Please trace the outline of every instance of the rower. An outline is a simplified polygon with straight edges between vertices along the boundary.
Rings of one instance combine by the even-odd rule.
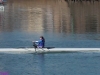
[[[45,46],[45,40],[43,36],[40,36],[40,40],[38,41],[32,41],[33,43],[34,48],[44,48]]]

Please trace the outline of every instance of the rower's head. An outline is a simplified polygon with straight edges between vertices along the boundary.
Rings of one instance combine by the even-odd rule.
[[[43,39],[43,36],[40,36],[40,39]]]
[[[40,36],[41,41],[42,40],[45,40],[43,36]]]

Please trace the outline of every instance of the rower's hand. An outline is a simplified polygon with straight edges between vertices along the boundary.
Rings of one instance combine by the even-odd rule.
[[[34,42],[40,42],[38,41],[31,41]]]
[[[36,41],[31,41],[34,42]]]

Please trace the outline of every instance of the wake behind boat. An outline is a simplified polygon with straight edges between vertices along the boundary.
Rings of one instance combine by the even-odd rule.
[[[12,54],[21,53],[52,53],[65,52],[100,52],[100,48],[53,48],[47,47],[49,48],[35,48],[37,49],[33,48],[0,48],[0,53],[8,53]]]

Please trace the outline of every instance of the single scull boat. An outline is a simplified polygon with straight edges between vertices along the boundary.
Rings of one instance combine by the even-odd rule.
[[[100,48],[35,48],[37,49],[33,48],[0,48],[0,53],[37,53],[35,52],[42,53],[49,53],[54,52],[52,53],[57,52],[100,52]]]

